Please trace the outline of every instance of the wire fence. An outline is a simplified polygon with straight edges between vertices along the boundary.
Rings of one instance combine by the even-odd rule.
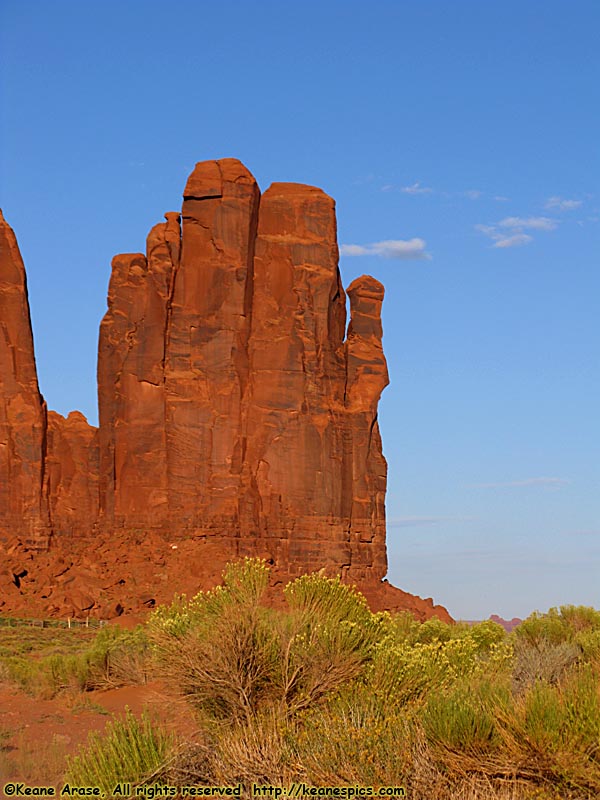
[[[107,624],[105,620],[100,620],[93,618],[87,618],[83,620],[72,618],[62,619],[58,618],[52,619],[34,619],[10,617],[0,617],[0,627],[29,627],[52,628],[77,629],[86,628],[100,628]]]

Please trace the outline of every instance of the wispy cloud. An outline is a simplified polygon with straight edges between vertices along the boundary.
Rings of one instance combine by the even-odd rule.
[[[483,194],[484,193],[480,190],[475,189],[471,189],[463,192],[462,194],[466,197],[472,200],[476,200],[480,198]]]
[[[340,247],[340,254],[344,256],[360,256],[367,255],[371,252],[369,248],[365,246],[352,244],[342,244]]]
[[[493,248],[506,248],[525,245],[532,241],[533,237],[528,234],[520,233],[507,234],[507,232],[499,231],[495,225],[476,225],[475,228],[489,238],[494,242]]]
[[[507,197],[502,195],[495,195],[493,199],[498,202],[507,202],[511,199]]]
[[[547,199],[544,205],[545,208],[549,210],[566,211],[578,208],[582,205],[582,201],[580,200],[562,198],[559,196],[552,196]]]
[[[502,482],[491,482],[487,483],[471,484],[468,488],[510,488],[533,487],[552,487],[557,488],[571,483],[568,479],[553,477],[535,477],[526,479]]]
[[[407,516],[394,518],[387,520],[387,527],[395,528],[406,527],[412,527],[433,526],[443,522],[453,521],[454,522],[471,521],[473,517],[432,516]]]
[[[508,248],[527,244],[533,240],[533,237],[528,234],[521,233],[510,236],[498,236],[495,240],[493,247],[498,248]]]
[[[413,238],[409,240],[385,240],[367,245],[349,244],[342,244],[340,248],[341,255],[346,256],[358,256],[373,255],[389,259],[404,260],[416,260],[431,259],[431,255],[426,252],[426,241],[420,238]]]
[[[430,194],[434,192],[433,188],[429,187],[421,186],[420,182],[416,182],[409,186],[401,187],[400,191],[404,193],[413,195],[426,194]]]
[[[493,241],[493,248],[508,248],[526,245],[534,239],[526,230],[541,231],[551,231],[557,227],[558,221],[549,217],[542,216],[534,217],[527,217],[509,216],[493,224],[479,224],[474,227]]]
[[[553,230],[558,226],[558,221],[550,218],[541,216],[542,217],[530,217],[526,218],[520,217],[506,217],[498,223],[498,227],[522,230],[524,229],[543,230],[548,231]]]

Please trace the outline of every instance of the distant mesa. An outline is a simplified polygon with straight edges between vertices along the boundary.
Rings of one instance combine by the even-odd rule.
[[[181,212],[170,212],[148,234],[145,253],[120,254],[113,259],[106,314],[100,326],[98,361],[99,429],[90,426],[78,411],[65,418],[47,409],[38,387],[24,267],[12,229],[0,218],[0,537],[7,565],[0,577],[0,614],[27,608],[42,616],[68,613],[112,616],[169,600],[175,592],[193,592],[216,585],[227,562],[247,555],[268,559],[276,585],[303,573],[322,569],[360,587],[374,609],[410,609],[417,617],[450,619],[445,609],[394,588],[383,580],[387,570],[385,518],[386,467],[377,420],[378,400],[389,379],[382,347],[381,309],[384,287],[371,276],[360,277],[349,286],[350,322],[346,330],[346,296],[339,273],[334,201],[317,187],[276,182],[261,196],[256,180],[238,159],[224,159],[198,163],[186,183]]]
[[[509,633],[521,624],[523,620],[515,617],[510,620],[503,619],[503,618],[495,614],[491,614],[489,619],[499,624]]]
[[[523,620],[515,617],[510,620],[505,619],[493,613],[488,619],[500,625],[509,633],[521,624]],[[481,620],[462,620],[463,623],[470,625],[476,625],[481,623]]]

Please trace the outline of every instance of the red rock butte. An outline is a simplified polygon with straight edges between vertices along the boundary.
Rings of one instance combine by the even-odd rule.
[[[409,609],[422,619],[435,615],[448,620],[446,609],[400,591],[383,580],[387,571],[385,516],[386,467],[377,420],[378,400],[389,379],[382,344],[381,308],[385,288],[367,275],[349,285],[350,321],[346,330],[346,297],[339,273],[334,201],[317,187],[275,182],[262,196],[253,175],[236,158],[198,163],[186,183],[181,212],[169,212],[148,234],[145,253],[122,254],[113,258],[107,312],[100,326],[98,361],[99,429],[92,427],[78,411],[65,418],[48,410],[38,387],[24,267],[13,231],[0,215],[0,539],[5,566],[0,578],[0,614],[24,608],[37,615],[84,614],[107,617],[169,600],[175,592],[204,590],[217,583],[227,561],[257,555],[272,563],[274,585],[316,569],[338,575],[364,592],[373,608]]]

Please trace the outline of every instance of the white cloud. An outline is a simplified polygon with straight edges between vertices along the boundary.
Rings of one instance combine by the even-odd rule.
[[[558,196],[553,196],[548,198],[544,206],[547,209],[555,209],[559,211],[564,211],[576,209],[582,205],[582,201],[578,200],[562,198]]]
[[[495,195],[493,199],[498,202],[508,202],[510,198],[500,195]]]
[[[506,248],[525,245],[532,241],[532,236],[521,232],[508,235],[506,233],[499,231],[495,225],[485,225],[481,224],[475,226],[476,229],[493,240],[494,244],[492,246],[495,248]]]
[[[413,238],[409,240],[385,240],[372,245],[373,250],[376,254],[385,258],[400,259],[409,259],[416,258],[420,259],[432,257],[425,252],[426,242],[420,238]]]
[[[558,487],[571,483],[568,479],[553,477],[535,477],[526,479],[504,482],[495,482],[487,483],[473,484],[468,488],[507,488],[539,486],[548,487]]]
[[[547,231],[556,229],[558,221],[547,217],[531,217],[527,218],[517,217],[508,217],[497,223],[500,227],[523,230],[524,229],[545,230]]]
[[[340,251],[341,255],[350,256],[358,256],[367,255],[371,252],[369,248],[360,245],[348,244],[342,244],[340,247]]]
[[[505,218],[494,224],[479,224],[474,227],[493,241],[493,247],[502,249],[526,245],[532,241],[533,237],[524,231],[526,230],[549,231],[554,230],[558,224],[558,220],[543,216],[535,217],[521,217],[513,216]]]
[[[483,194],[482,190],[470,189],[472,190],[468,190],[463,193],[467,198],[474,200],[479,199]]]
[[[433,192],[433,189],[429,187],[425,187],[421,186],[420,182],[416,182],[410,186],[402,187],[401,190],[404,193],[415,195],[420,194],[429,194]]]
[[[532,241],[533,237],[527,234],[520,233],[510,236],[499,236],[495,239],[494,248],[507,248],[525,245]]]
[[[389,259],[406,260],[412,260],[431,259],[431,255],[426,252],[426,241],[420,238],[415,238],[408,240],[385,240],[367,245],[347,244],[342,244],[340,248],[341,255],[346,256],[356,256],[373,255]]]

